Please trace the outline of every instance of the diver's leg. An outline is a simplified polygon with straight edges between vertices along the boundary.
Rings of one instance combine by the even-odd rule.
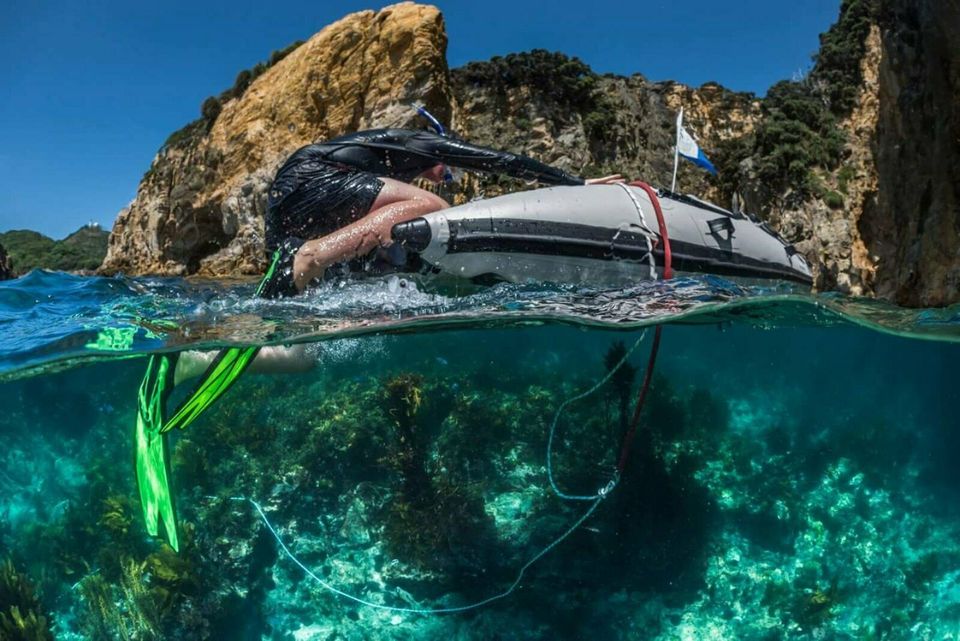
[[[395,224],[416,218],[428,213],[449,207],[448,203],[435,194],[408,184],[387,178],[380,178],[384,185],[366,216],[326,236],[305,242],[297,252],[293,262],[294,282],[298,290],[302,291],[311,280],[321,276],[329,266],[339,262],[366,255],[378,246],[385,246],[391,243],[390,232]]]
[[[316,358],[306,351],[306,345],[299,344],[291,346],[266,346],[261,349],[247,371],[261,373],[301,373],[311,370],[316,364]],[[177,361],[174,377],[174,384],[179,385],[182,381],[199,376],[204,373],[210,364],[219,352],[215,350],[189,350],[181,353]]]

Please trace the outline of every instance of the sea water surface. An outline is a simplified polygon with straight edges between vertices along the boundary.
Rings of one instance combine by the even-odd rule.
[[[870,300],[806,293],[778,283],[740,285],[714,277],[684,278],[618,290],[535,284],[486,287],[394,277],[330,284],[291,301],[254,300],[254,283],[83,277],[38,271],[0,285],[0,561],[0,627],[3,639],[275,639],[303,641],[370,639],[960,639],[960,521],[958,515],[960,309],[909,310]],[[132,446],[138,388],[148,354],[241,345],[299,345],[312,368],[297,374],[247,374],[185,432],[171,435],[168,448],[182,542],[179,554],[145,531],[134,475]],[[620,475],[613,473],[647,367],[655,325],[662,325],[661,345],[639,428]]]

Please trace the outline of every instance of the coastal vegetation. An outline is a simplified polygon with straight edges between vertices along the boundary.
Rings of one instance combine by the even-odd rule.
[[[90,271],[98,268],[106,254],[109,233],[96,225],[85,225],[62,240],[56,240],[34,231],[24,230],[16,230],[0,233],[0,244],[6,251],[10,258],[14,275],[22,275],[33,269],[42,269],[66,271]]]
[[[605,139],[616,114],[614,105],[600,87],[600,76],[579,58],[541,49],[534,49],[530,51],[493,57],[489,61],[468,63],[462,67],[451,71],[453,81],[456,85],[477,87],[503,95],[507,90],[522,87],[530,90],[532,99],[538,106],[547,108],[554,116],[562,121],[575,116],[580,118],[589,137]],[[530,121],[521,116],[513,121],[520,130],[530,129]]]
[[[759,184],[761,208],[765,210],[774,205],[795,206],[812,197],[820,197],[831,209],[844,206],[841,195],[824,187],[821,175],[838,169],[843,159],[846,136],[839,126],[840,120],[850,114],[862,85],[860,65],[866,50],[866,41],[871,25],[876,23],[879,0],[843,0],[838,21],[821,36],[821,47],[813,59],[812,67],[800,77],[779,82],[770,88],[761,103],[762,117],[755,131],[745,136],[720,141],[716,155],[718,174],[716,183],[727,201],[735,193]]]

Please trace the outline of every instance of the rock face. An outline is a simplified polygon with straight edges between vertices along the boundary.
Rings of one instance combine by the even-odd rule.
[[[459,134],[477,143],[524,153],[584,175],[622,174],[643,178],[651,183],[669,185],[672,168],[676,113],[682,103],[686,111],[686,123],[695,128],[704,145],[751,132],[759,116],[759,103],[751,94],[735,93],[711,82],[696,90],[673,82],[652,83],[638,74],[630,77],[596,76],[586,65],[562,55],[536,51],[467,65],[450,73],[457,102],[453,126]],[[702,173],[682,166],[680,176],[681,185],[690,192],[711,195],[716,193]],[[498,182],[484,181],[485,193],[497,193]]]
[[[353,14],[326,28],[257,77],[243,90],[214,108],[204,105],[204,117],[170,138],[146,174],[134,202],[118,216],[102,272],[223,275],[260,272],[263,268],[263,221],[267,188],[282,159],[301,145],[356,129],[385,126],[423,126],[408,105],[419,100],[462,136],[475,142],[530,155],[586,176],[617,172],[669,186],[676,111],[683,105],[686,125],[722,168],[719,181],[682,162],[677,188],[728,206],[733,196],[766,219],[812,261],[819,287],[859,295],[879,295],[907,305],[942,305],[960,300],[960,5],[957,0],[842,0],[839,23],[822,37],[822,49],[811,77],[780,85],[779,97],[761,99],[708,83],[698,88],[632,77],[600,76],[576,59],[539,50],[446,69],[446,34],[438,9],[409,3]],[[454,201],[518,188],[495,177],[470,177],[443,195]],[[816,106],[813,122],[791,113],[797,106]],[[791,147],[795,135],[814,142]]]
[[[960,2],[928,0],[861,0],[860,5],[871,5],[875,17],[866,37],[859,69],[861,79],[854,106],[839,124],[846,138],[842,164],[831,171],[818,172],[826,189],[844,191],[843,207],[832,209],[820,198],[811,198],[794,207],[765,212],[773,224],[810,258],[818,273],[818,287],[860,295],[876,295],[906,306],[941,306],[960,301]]]
[[[879,187],[874,152],[879,103],[877,77],[880,60],[882,56],[879,26],[872,25],[867,36],[859,71],[862,81],[858,89],[853,109],[836,125],[846,140],[842,150],[843,162],[831,171],[819,167],[815,171],[824,192],[841,195],[842,204],[831,206],[824,197],[813,195],[799,201],[790,198],[789,191],[778,198],[784,205],[761,206],[750,186],[744,188],[748,209],[763,212],[772,225],[806,256],[814,269],[817,286],[820,290],[835,290],[854,295],[867,295],[873,292],[876,264],[862,238],[859,223],[865,211],[875,206]]]
[[[944,305],[960,300],[960,3],[956,0],[889,0],[882,12],[882,55],[878,68],[878,105],[875,160],[879,184],[876,202],[866,211],[860,222],[861,233],[876,264],[876,294],[909,305]]]
[[[375,127],[411,125],[415,116],[408,105],[420,100],[440,118],[449,119],[450,94],[445,56],[446,37],[442,16],[436,8],[406,3],[352,14],[321,31],[254,80],[241,97],[225,103],[208,131],[164,145],[146,174],[131,205],[119,214],[101,271],[177,275],[197,273],[214,276],[241,273],[257,273],[264,268],[263,227],[267,188],[283,158],[302,145],[347,131]]]
[[[12,261],[6,252],[2,245],[0,245],[0,280],[8,280],[14,278],[13,267]]]

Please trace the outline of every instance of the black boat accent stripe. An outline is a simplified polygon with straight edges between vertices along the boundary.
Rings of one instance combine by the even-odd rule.
[[[569,241],[601,245],[608,248],[611,243],[611,228],[568,222],[500,218],[495,222],[490,218],[450,220],[450,243],[461,237],[473,239],[485,238],[493,242],[505,237],[519,238],[523,237],[547,239],[554,239],[558,242]],[[641,227],[637,224],[627,224],[615,233],[617,243],[647,251],[647,235],[640,231]],[[658,236],[654,236],[654,243],[659,241]]]
[[[492,218],[450,220],[450,235],[447,245],[447,254],[488,252],[519,253],[573,257],[602,260],[645,260],[648,252],[645,234],[623,229],[612,240],[609,228],[572,223],[515,219],[497,219],[495,227]],[[673,267],[681,271],[707,272],[725,276],[781,278],[808,285],[812,283],[812,279],[785,266],[759,260],[737,253],[672,239]],[[653,252],[658,266],[663,267],[663,248],[655,248]]]

